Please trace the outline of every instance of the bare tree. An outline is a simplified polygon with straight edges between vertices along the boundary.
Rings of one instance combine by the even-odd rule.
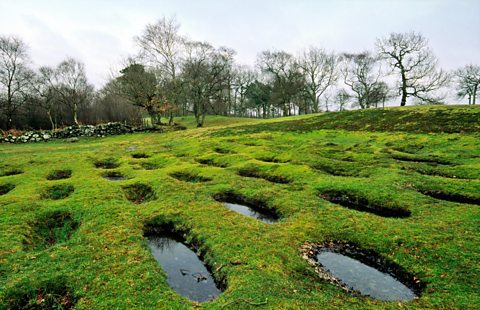
[[[232,85],[234,109],[233,114],[237,115],[241,114],[245,112],[245,102],[247,98],[246,94],[249,87],[257,78],[258,74],[253,70],[245,66],[239,66],[234,69],[233,74],[233,81]]]
[[[205,116],[209,108],[215,112],[212,103],[213,100],[218,99],[227,85],[233,62],[234,51],[226,48],[215,49],[210,44],[203,42],[189,42],[187,45],[187,56],[182,69],[182,79],[184,83],[184,90],[187,100],[192,106],[193,111],[197,123],[197,127],[203,127]]]
[[[93,86],[88,83],[85,71],[84,64],[72,58],[68,58],[64,61],[63,61],[57,66],[52,74],[43,75],[44,78],[48,78],[47,82],[54,91],[56,96],[61,104],[68,107],[72,113],[74,123],[79,126],[78,117],[78,110],[81,105],[87,104],[93,92]]]
[[[148,64],[154,68],[157,74],[157,79],[161,88],[165,88],[164,92],[167,97],[166,99],[176,106],[180,106],[179,98],[181,98],[181,85],[177,80],[182,60],[184,58],[185,50],[184,46],[185,40],[179,33],[180,24],[173,18],[167,18],[163,17],[154,24],[148,24],[145,29],[142,35],[136,38],[136,40],[141,49],[141,57],[146,60]],[[173,111],[170,111],[170,118],[169,123],[173,124]]]
[[[374,95],[380,81],[382,75],[382,71],[377,58],[373,56],[368,52],[357,54],[342,54],[342,65],[341,72],[343,76],[344,82],[355,94],[357,102],[361,109],[365,109],[368,108],[374,104]]]
[[[437,70],[437,59],[429,48],[427,39],[418,33],[411,32],[409,33],[391,33],[389,37],[378,39],[376,43],[379,55],[388,61],[393,70],[398,72],[400,76],[399,94],[401,95],[401,106],[405,106],[408,97],[415,97],[427,103],[437,103],[442,99],[439,97],[435,97],[431,94],[447,84],[449,79],[448,75],[443,70]]]
[[[468,98],[468,104],[476,104],[476,95],[479,90],[480,82],[480,66],[470,64],[456,70],[454,74],[456,78],[457,90],[457,95],[459,99],[463,99],[466,95]]]
[[[335,95],[335,101],[338,105],[339,107],[339,111],[341,111],[345,110],[345,106],[347,105],[351,98],[351,96],[346,90],[342,88],[343,89],[338,90]]]
[[[291,110],[294,99],[303,91],[305,83],[304,77],[300,70],[299,64],[293,56],[283,51],[277,51],[273,52],[269,51],[264,51],[258,56],[257,65],[262,72],[270,76],[273,82],[273,87],[271,100],[280,108],[282,109],[284,117],[292,114]]]
[[[299,65],[306,79],[305,91],[310,102],[306,109],[312,109],[315,113],[319,112],[319,103],[320,97],[324,94],[327,89],[335,84],[338,78],[338,74],[336,69],[337,57],[332,53],[327,53],[322,49],[311,47],[304,51],[300,60]],[[307,110],[306,113],[310,113],[312,111]]]
[[[6,129],[12,128],[13,120],[19,109],[27,101],[29,90],[34,74],[28,67],[29,60],[26,45],[19,38],[6,36],[0,36],[0,107],[3,108],[6,119]]]

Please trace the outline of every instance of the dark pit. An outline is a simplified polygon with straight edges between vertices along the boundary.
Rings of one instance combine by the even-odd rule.
[[[4,172],[0,174],[0,176],[9,176],[21,174],[23,173],[23,171],[19,169],[13,168],[12,169],[8,169],[4,171]]]
[[[143,169],[148,170],[155,170],[161,167],[160,166],[160,165],[153,163],[146,162],[142,162],[141,164],[140,162],[140,165]]]
[[[279,215],[272,209],[267,207],[266,203],[260,200],[248,198],[244,196],[231,192],[225,192],[214,195],[214,199],[219,202],[223,203],[225,207],[240,214],[257,219],[268,224],[272,224],[278,221]]]
[[[411,212],[409,210],[399,207],[388,207],[379,204],[375,202],[371,202],[366,198],[354,193],[350,193],[344,190],[328,190],[320,193],[319,197],[328,201],[332,203],[340,205],[347,208],[352,209],[359,211],[366,212],[385,217],[401,218],[405,218],[410,216]]]
[[[228,167],[228,164],[218,162],[213,159],[209,158],[199,158],[195,160],[197,161],[197,162],[204,165],[216,167],[224,168]]]
[[[24,243],[25,248],[29,250],[33,249],[36,250],[40,250],[45,249],[57,243],[61,243],[67,241],[79,226],[79,222],[73,218],[71,213],[64,211],[53,211],[42,214],[29,224],[31,228],[30,235],[25,236]]]
[[[392,158],[396,160],[403,161],[421,163],[425,163],[433,165],[455,165],[451,162],[440,158],[429,158],[419,157],[400,155],[392,155]]]
[[[4,309],[72,309],[75,305],[78,299],[72,287],[67,282],[65,277],[58,277],[42,281],[37,281],[25,280],[16,284],[16,286],[6,290],[4,296],[0,299],[0,303],[8,306]]]
[[[437,199],[451,202],[468,204],[479,205],[480,205],[480,198],[476,197],[471,197],[460,194],[454,193],[449,193],[437,190],[419,190],[419,192],[427,196]]]
[[[63,199],[69,196],[70,196],[70,194],[74,192],[74,186],[70,184],[57,184],[59,185],[55,185],[48,187],[41,193],[41,197],[45,199],[52,199],[54,200]]]
[[[232,150],[227,148],[221,147],[216,147],[215,146],[214,151],[221,154],[235,154],[235,151]]]
[[[357,169],[359,168],[354,167],[351,165],[346,167],[334,162],[317,162],[312,165],[312,169],[318,170],[334,176],[358,177],[367,177],[367,175],[360,173],[362,172]]]
[[[282,176],[276,175],[272,175],[259,170],[257,170],[253,168],[243,168],[237,171],[238,175],[242,176],[243,177],[247,177],[260,178],[274,183],[285,184],[291,183],[292,182],[288,179]]]
[[[186,233],[176,229],[172,223],[160,223],[150,222],[145,225],[144,235],[148,241],[148,246],[152,254],[167,275],[168,284],[179,294],[188,298],[193,301],[200,302],[213,300],[221,294],[221,290],[224,286],[223,281],[216,281],[210,272],[211,268],[201,261],[204,255],[197,256],[198,244],[186,242]]]
[[[6,194],[15,188],[15,185],[11,183],[7,183],[5,184],[1,184],[0,187],[0,196]]]
[[[72,171],[70,170],[54,170],[47,175],[46,179],[49,180],[54,180],[67,179],[71,177],[72,173]]]
[[[258,157],[257,160],[269,163],[285,163],[289,162],[289,160],[285,160],[277,158],[273,156],[261,156],[263,157]]]
[[[103,174],[102,175],[104,178],[110,181],[120,181],[125,180],[128,178],[121,173],[117,171],[110,171]]]
[[[107,160],[96,161],[94,164],[96,168],[103,169],[111,169],[118,168],[119,166],[119,165],[115,160],[111,159],[105,159]]]
[[[150,156],[144,153],[135,153],[131,155],[132,157],[133,158],[138,159],[145,158],[149,158]]]
[[[195,173],[191,173],[182,171],[177,171],[179,172],[174,172],[170,174],[170,176],[178,180],[185,182],[198,183],[211,181],[213,179],[206,177],[202,176]]]
[[[153,200],[156,198],[154,191],[150,185],[141,183],[137,183],[135,184],[127,185],[122,187],[123,190],[126,198],[133,203],[138,204],[140,204],[148,201]]]
[[[330,242],[320,245],[314,245],[308,244],[302,248],[304,256],[315,268],[320,277],[328,281],[341,287],[349,292],[359,294],[383,301],[409,301],[418,298],[425,286],[422,282],[399,265],[384,259],[374,251],[368,250],[363,250],[356,246],[351,244],[340,242]]]

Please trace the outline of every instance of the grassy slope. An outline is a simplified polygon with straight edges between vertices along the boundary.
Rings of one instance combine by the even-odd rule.
[[[440,190],[480,199],[480,136],[477,132],[480,109],[464,107],[421,107],[420,111],[410,108],[338,113],[287,120],[242,120],[235,127],[195,129],[165,134],[138,134],[96,139],[83,139],[74,145],[61,142],[21,145],[0,145],[0,171],[13,168],[24,170],[24,174],[0,177],[0,184],[13,183],[17,187],[0,198],[0,297],[29,278],[42,280],[64,275],[80,298],[77,307],[82,309],[140,307],[190,308],[194,304],[170,290],[163,272],[150,254],[142,235],[143,223],[157,215],[166,215],[183,222],[210,252],[206,259],[228,282],[227,290],[214,302],[201,304],[206,308],[230,307],[249,308],[254,303],[267,301],[267,308],[395,308],[400,306],[415,308],[476,308],[480,306],[479,287],[480,210],[478,205],[449,202],[425,196],[416,190]],[[299,248],[305,241],[321,242],[330,239],[354,242],[365,248],[374,250],[419,277],[427,286],[421,298],[409,303],[387,303],[347,294],[340,289],[319,279],[300,255]],[[22,244],[30,230],[29,223],[46,212],[55,210],[70,211],[81,224],[70,240],[44,250],[27,250]],[[284,216],[280,223],[271,226],[230,211],[211,198],[213,194],[232,189],[248,197],[264,199]],[[379,204],[408,208],[413,214],[407,219],[386,218],[341,207],[318,198],[318,193],[325,190],[347,190]],[[125,199],[121,185],[147,182],[155,189],[157,199],[140,205],[132,204]],[[131,178],[125,181],[109,182],[101,177],[102,170],[94,168],[93,161],[111,157],[120,163],[118,170]],[[50,184],[73,184],[76,190],[70,197],[55,201],[41,198],[40,193]],[[291,179],[291,184],[276,184],[261,179],[241,177],[235,173],[242,168],[252,168]],[[205,183],[187,183],[171,178],[169,172],[192,171],[213,179]],[[65,168],[73,170],[72,179],[48,181],[44,178],[51,170]],[[150,155],[148,159],[133,159],[127,149],[133,146]],[[391,157],[421,160],[434,158],[451,165],[399,160]],[[221,168],[197,164],[200,157],[229,167]],[[141,161],[159,164],[158,170],[139,170]],[[272,157],[287,163],[269,163],[261,160]],[[448,132],[467,133],[435,133],[440,126]],[[389,117],[384,123],[374,115]],[[225,118],[214,118],[221,127]],[[413,126],[407,119],[414,120],[419,127]],[[390,129],[400,130],[393,134]]]

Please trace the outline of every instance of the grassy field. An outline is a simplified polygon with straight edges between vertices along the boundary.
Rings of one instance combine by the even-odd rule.
[[[426,106],[334,113],[271,120],[237,119],[206,117],[207,128],[195,129],[191,118],[176,119],[191,129],[168,133],[135,134],[96,139],[87,137],[74,144],[61,141],[22,145],[0,144],[0,309],[12,307],[16,301],[30,299],[32,304],[47,303],[49,297],[66,306],[73,305],[79,309],[131,308],[223,308],[234,309],[267,308],[274,309],[329,308],[356,309],[420,308],[475,309],[480,307],[480,133],[480,109],[476,107],[430,107]],[[306,244],[321,244],[328,241],[345,242],[376,253],[385,261],[397,265],[422,286],[421,297],[409,302],[384,302],[349,293],[319,277],[301,254]],[[144,226],[155,221],[167,221],[188,234],[187,241],[196,245],[218,281],[225,286],[224,292],[214,301],[197,304],[177,294],[168,286],[164,272],[151,255],[144,237]],[[269,225],[229,210],[213,198],[227,192],[263,202],[281,216],[278,223]],[[346,200],[367,205],[371,213],[340,206]],[[112,182],[102,176],[109,171],[122,173],[128,180]],[[402,211],[403,217],[381,216]]]

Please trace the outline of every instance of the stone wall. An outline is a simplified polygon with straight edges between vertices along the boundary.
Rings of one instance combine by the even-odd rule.
[[[110,135],[116,135],[130,133],[137,131],[143,131],[141,130],[137,130],[129,126],[119,123],[108,123],[106,124],[102,124],[95,126],[91,125],[71,126],[66,127],[60,130],[50,131],[52,130],[32,131],[26,132],[20,136],[9,135],[1,139],[0,142],[16,143],[37,142],[48,141],[54,139],[70,139],[75,142],[75,138],[82,137],[102,137]]]

